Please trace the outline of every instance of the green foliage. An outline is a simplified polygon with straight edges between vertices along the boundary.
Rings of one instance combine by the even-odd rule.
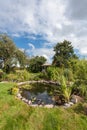
[[[70,68],[73,72],[74,76],[75,75],[77,70],[79,59],[72,58],[71,60],[70,58]]]
[[[42,66],[46,61],[46,59],[42,56],[38,56],[31,58],[29,62],[29,71],[36,73],[36,72],[40,72],[42,70]]]
[[[75,59],[78,57],[74,54],[73,46],[72,48],[71,42],[64,40],[63,42],[57,43],[57,44],[54,48],[55,54],[53,58],[53,64],[59,67],[66,67],[66,68],[70,66],[70,62],[68,61],[72,58],[76,58]]]
[[[23,67],[25,66],[25,63],[27,59],[25,53],[18,49],[10,38],[6,35],[0,35],[0,60],[3,60],[4,66],[4,70],[7,74],[8,73],[11,71],[13,65],[17,65],[17,63],[21,64],[19,65]]]
[[[5,80],[7,76],[5,72],[2,72],[4,71],[0,69],[0,81],[1,81]]]
[[[74,80],[74,76],[72,70],[70,69],[64,69],[64,77],[65,77],[67,81],[73,81]]]
[[[16,72],[14,73],[7,74],[6,79],[7,80],[9,81],[20,82],[32,80],[34,79],[34,75],[30,73],[25,69],[23,70],[16,70]]]
[[[8,62],[9,59],[14,56],[14,52],[16,48],[15,45],[9,37],[5,35],[0,35],[0,59],[5,60],[3,61]]]
[[[17,76],[14,72],[14,74],[12,73],[8,74],[7,73],[6,80],[11,81],[17,81],[18,79],[18,74]]]
[[[47,74],[49,79],[55,81],[59,81],[62,74],[62,69],[60,69],[56,67],[48,67],[47,70]]]
[[[20,86],[25,89],[30,90],[32,89],[32,85],[30,84],[27,84]]]
[[[33,80],[34,76],[31,72],[30,74],[27,70],[18,70],[20,71],[16,71],[16,75],[18,76],[18,81],[24,81]]]
[[[6,68],[4,70],[8,73],[10,71],[11,59],[12,58],[16,57],[15,56],[16,45],[15,47],[15,45],[9,37],[5,35],[0,35],[0,59],[3,60],[4,64],[4,68]]]
[[[77,77],[76,78],[80,80],[83,80],[86,84],[87,76],[87,61],[85,60],[79,60],[77,64],[77,68],[76,75]]]
[[[75,68],[75,73],[74,71],[75,78],[74,89],[75,93],[79,94],[80,95],[85,97],[86,99],[87,97],[87,92],[86,94],[87,88],[87,61],[85,60],[78,60],[76,63],[76,64],[74,68]]]
[[[16,52],[16,56],[18,61],[20,65],[20,67],[25,68],[25,65],[26,67],[29,63],[28,64],[29,60],[27,56],[26,56],[25,52],[23,52],[18,49]]]
[[[0,69],[0,80],[2,77],[4,72],[2,72],[4,71]]]
[[[74,83],[73,87],[73,91],[74,93],[83,97],[85,97],[83,98],[87,100],[87,85],[83,83],[80,84],[78,81]]]
[[[80,95],[86,97],[87,99],[87,85],[81,84],[80,84],[78,88]]]
[[[48,76],[47,72],[43,71],[45,72],[41,72],[37,75],[39,78],[40,79],[49,80],[49,76]]]
[[[59,97],[60,95],[64,97],[65,101],[65,102],[69,102],[71,96],[72,90],[72,86],[67,86],[67,82],[64,76],[62,76],[61,79],[61,87],[60,85],[58,93]]]
[[[74,107],[73,110],[77,113],[84,113],[84,107],[82,106],[85,106],[81,103],[80,103]]]
[[[11,94],[16,95],[17,95],[19,91],[18,87],[13,87],[11,90]]]
[[[26,70],[20,70],[16,72],[16,74],[18,77],[18,81],[25,81],[30,79],[30,75],[28,71]]]

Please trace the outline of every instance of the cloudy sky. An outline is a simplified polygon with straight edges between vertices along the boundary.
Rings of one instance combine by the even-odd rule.
[[[64,40],[65,39],[71,41],[73,46],[77,53],[83,56],[83,57],[87,57],[87,0],[0,0],[0,33],[7,33],[14,41],[17,46],[23,50],[26,49],[27,53],[31,56],[34,55],[41,55],[45,56],[48,60],[48,62],[51,62],[51,59],[54,54],[53,49],[53,48],[56,44],[57,43]]]

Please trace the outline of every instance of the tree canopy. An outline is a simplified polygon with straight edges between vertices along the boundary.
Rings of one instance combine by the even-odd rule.
[[[36,72],[34,73],[39,72],[40,72],[42,68],[42,66],[40,65],[42,65],[46,62],[46,58],[42,56],[36,56],[32,58],[31,58],[29,62],[29,70],[32,72]]]
[[[64,67],[62,66],[67,67],[69,66],[69,60],[72,58],[77,58],[77,57],[74,52],[73,46],[70,44],[72,43],[66,40],[62,41],[64,42],[57,43],[55,47],[54,48],[55,53],[53,59],[53,65],[55,65],[59,67]]]
[[[23,53],[25,52],[23,52],[17,48],[11,39],[6,35],[0,35],[0,60],[3,60],[4,64],[4,67],[7,69],[11,67],[12,67],[13,64],[17,64],[18,61],[20,65],[20,66],[24,66],[25,65],[26,55]]]

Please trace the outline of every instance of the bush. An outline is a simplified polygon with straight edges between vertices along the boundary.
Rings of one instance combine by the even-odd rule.
[[[15,73],[11,73],[7,75],[7,80],[10,81],[22,82],[25,81],[32,80],[33,76],[34,78],[33,74],[30,73],[26,70],[16,70],[16,72]]]
[[[76,73],[76,79],[84,81],[84,84],[87,80],[87,61],[85,60],[82,60],[78,61],[78,62],[76,66],[76,70],[77,68]]]
[[[18,81],[24,81],[29,80],[31,76],[30,75],[28,71],[26,70],[19,70],[15,72],[17,73],[16,74],[18,78]]]
[[[49,79],[47,73],[48,72],[42,72],[38,74],[38,77],[41,79],[48,80]]]
[[[62,70],[56,67],[48,67],[47,70],[47,74],[49,79],[55,81],[60,81],[60,78],[62,74]]]
[[[80,84],[78,81],[74,83],[73,87],[73,91],[74,93],[83,97],[86,99],[87,99],[87,85],[82,83]]]
[[[0,69],[0,78],[2,78],[3,72],[4,71]]]
[[[16,74],[18,77],[18,81],[27,81],[32,79],[32,74],[30,73],[26,70],[20,70],[16,72]]]
[[[10,81],[17,81],[18,80],[18,76],[15,74],[11,73],[7,75],[7,80]]]
[[[74,80],[74,77],[72,71],[69,69],[64,69],[64,77],[67,79],[65,80],[72,81]]]
[[[0,69],[0,81],[2,81],[6,79],[6,75],[7,76],[5,72],[2,72],[4,71]]]

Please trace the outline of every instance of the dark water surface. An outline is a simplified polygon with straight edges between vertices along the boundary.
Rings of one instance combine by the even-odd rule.
[[[37,105],[44,104],[42,105],[47,104],[55,104],[55,100],[54,96],[56,95],[58,88],[59,87],[55,85],[51,85],[39,83],[30,84],[32,85],[32,88],[30,89],[26,89],[22,88],[22,90],[20,91],[22,91],[21,95],[25,98],[32,101],[32,104],[39,104]]]

